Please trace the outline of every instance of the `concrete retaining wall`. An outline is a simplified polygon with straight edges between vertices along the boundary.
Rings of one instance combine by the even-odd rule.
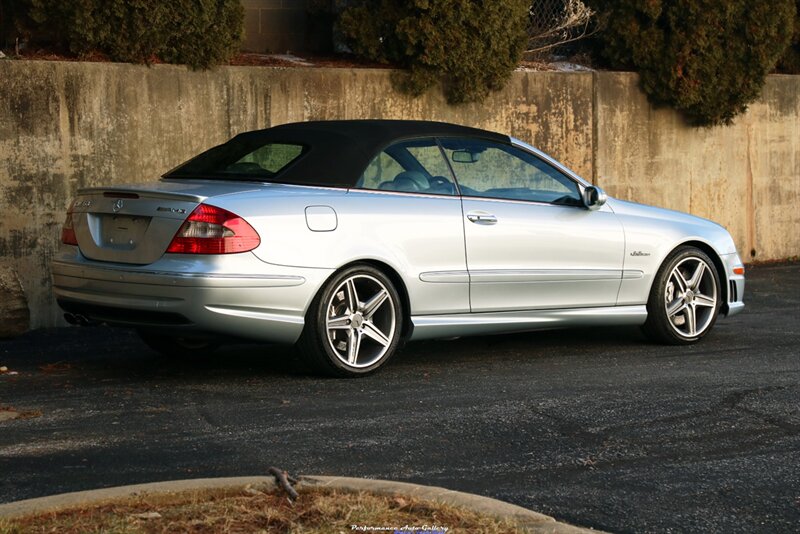
[[[732,127],[691,130],[670,110],[653,110],[638,89],[635,75],[623,73],[515,73],[507,87],[482,104],[448,107],[438,93],[415,99],[394,92],[387,70],[315,69],[283,69],[231,66],[208,72],[191,72],[181,67],[83,63],[0,61],[0,267],[13,271],[22,283],[32,328],[63,324],[50,292],[48,264],[57,246],[63,215],[75,188],[91,185],[149,181],[195,153],[242,131],[293,121],[342,118],[420,118],[455,122],[509,133],[547,151],[616,196],[687,211],[714,219],[730,229],[745,261],[788,258],[800,254],[800,96],[800,77],[770,76],[763,98]]]
[[[800,76],[770,76],[760,100],[731,126],[705,129],[688,127],[677,114],[668,109],[653,109],[639,90],[632,75],[620,73],[602,73],[595,78],[597,131],[596,136],[595,181],[612,195],[687,212],[714,220],[727,228],[733,236],[741,256],[746,261],[786,259],[800,255],[800,140]]]

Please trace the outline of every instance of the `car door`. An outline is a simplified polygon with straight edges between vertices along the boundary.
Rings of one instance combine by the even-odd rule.
[[[354,188],[348,194],[348,201],[342,219],[359,227],[350,233],[361,236],[357,242],[347,244],[352,256],[368,257],[378,251],[395,265],[408,292],[412,315],[427,315],[469,312],[469,279],[466,267],[461,202],[449,168],[437,141],[433,138],[404,140],[390,145],[373,159]]]
[[[607,205],[595,210],[586,209],[581,199],[581,187],[577,181],[534,154],[509,144],[477,139],[442,139],[441,143],[455,175],[461,192],[467,262],[470,279],[471,312],[480,312],[610,306],[615,305],[621,281],[624,255],[624,237],[622,225]]]

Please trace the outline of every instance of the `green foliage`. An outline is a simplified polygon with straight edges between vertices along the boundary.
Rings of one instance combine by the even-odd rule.
[[[491,91],[500,89],[517,66],[526,43],[526,32],[528,0],[497,0],[490,2],[471,0],[356,0],[349,3],[339,18],[339,27],[354,53],[371,60],[395,65],[404,69],[404,73],[397,79],[401,89],[415,95],[421,94],[441,81],[448,102],[455,103],[481,100]]]
[[[205,68],[226,60],[237,51],[243,33],[243,9],[240,0],[173,0],[166,2],[155,0],[75,0],[68,2],[57,0],[20,0],[28,6],[27,13],[34,30],[46,30],[50,39],[73,53],[81,55],[95,50],[106,54],[114,61],[146,63],[156,59],[172,63],[183,63],[195,68]]]
[[[796,15],[794,21],[794,30],[791,44],[786,50],[779,62],[779,68],[782,72],[790,74],[800,74],[800,0],[796,0]]]
[[[590,0],[593,7],[600,12],[604,26],[599,38],[603,46],[602,53],[612,68],[633,69],[640,73],[642,87],[654,103],[669,105],[683,112],[691,123],[698,125],[728,124],[759,96],[767,74],[775,68],[777,62],[789,43],[795,11],[794,0]]]
[[[175,63],[184,63],[196,68],[224,62],[239,51],[243,33],[244,10],[240,0],[172,0],[170,6],[178,5],[177,12],[191,15],[187,18],[172,16],[170,36],[162,56],[165,60]]]

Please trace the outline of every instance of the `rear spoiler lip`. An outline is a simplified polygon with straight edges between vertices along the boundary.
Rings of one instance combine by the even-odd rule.
[[[183,201],[187,201],[201,203],[208,199],[208,196],[198,195],[189,193],[162,191],[155,189],[128,187],[86,187],[77,190],[77,195],[91,195],[107,193],[135,193],[148,198],[157,199]]]

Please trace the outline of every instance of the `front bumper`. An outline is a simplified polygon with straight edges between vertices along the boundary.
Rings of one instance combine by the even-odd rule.
[[[725,273],[728,285],[726,289],[727,297],[727,301],[722,311],[727,318],[742,312],[745,306],[743,298],[745,287],[745,279],[744,274],[735,274],[734,269],[744,267],[737,253],[720,256],[725,266]]]
[[[93,320],[130,326],[187,329],[281,343],[294,343],[302,333],[305,313],[311,300],[333,270],[286,267],[264,263],[250,253],[216,256],[169,255],[152,264],[144,266],[89,261],[74,248],[55,259],[51,265],[55,297],[65,311],[82,315]]]

